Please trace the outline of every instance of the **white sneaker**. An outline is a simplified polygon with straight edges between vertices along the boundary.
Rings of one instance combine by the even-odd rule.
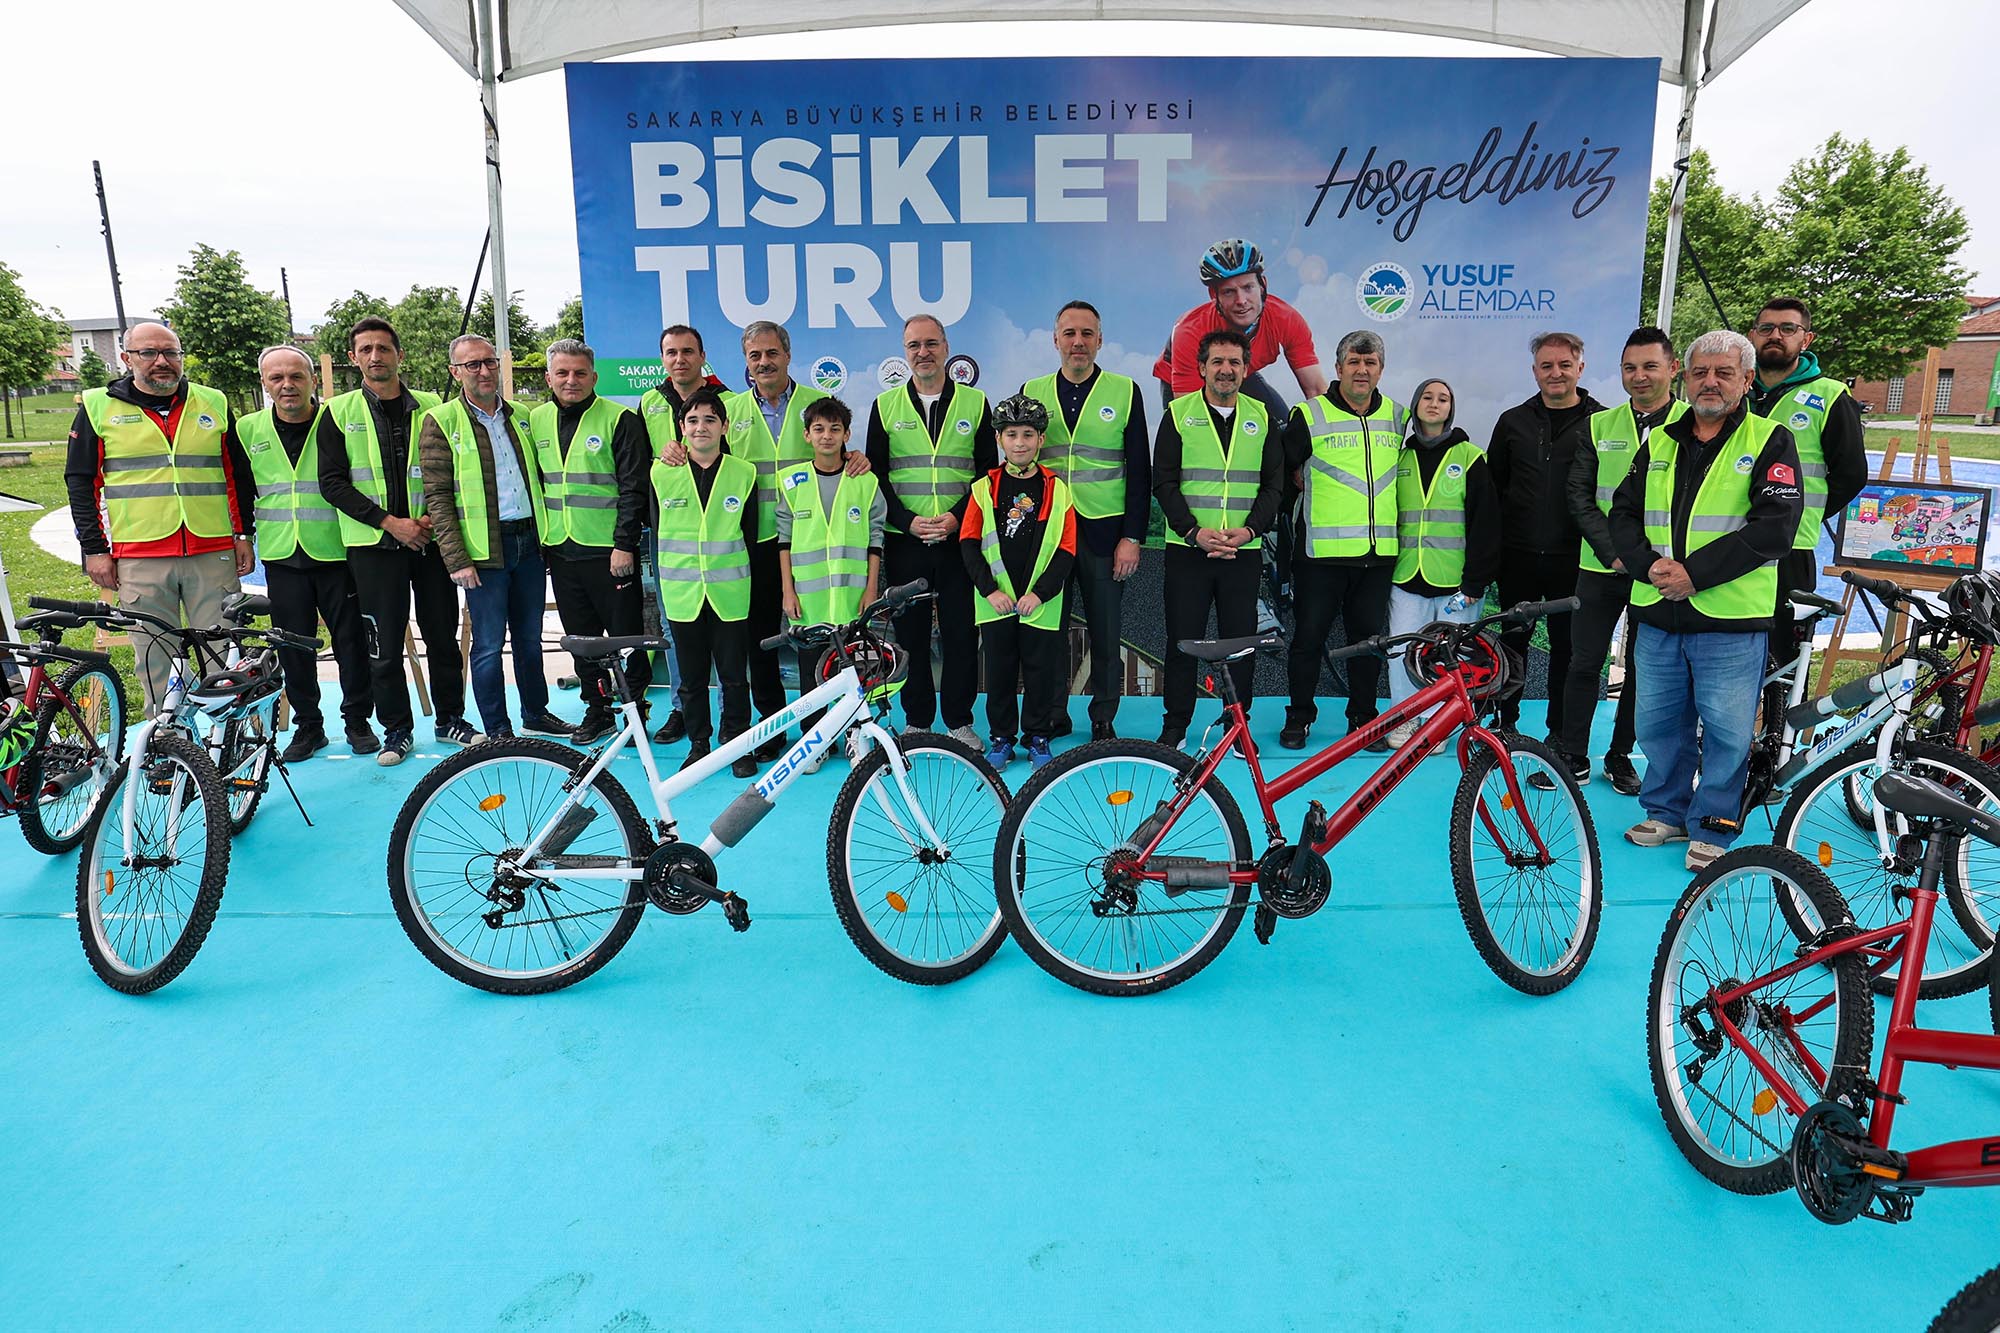
[[[970,725],[950,728],[947,734],[953,738],[960,741],[972,749],[983,754],[985,747],[980,737]]]
[[[1684,861],[1686,868],[1691,871],[1700,871],[1725,853],[1726,849],[1718,845],[1698,840],[1690,840]]]
[[[1422,725],[1422,719],[1412,719],[1391,729],[1386,738],[1392,747],[1399,749],[1409,744],[1414,738]]]

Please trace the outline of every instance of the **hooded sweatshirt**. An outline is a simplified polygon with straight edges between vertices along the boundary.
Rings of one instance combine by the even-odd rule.
[[[1851,393],[1841,393],[1829,403],[1821,443],[1827,485],[1825,514],[1834,515],[1858,494],[1868,478],[1864,427],[1858,403]],[[1796,386],[1821,378],[1825,374],[1814,352],[1803,352],[1794,371],[1779,384],[1767,389],[1754,377],[1746,400],[1752,413],[1768,419]]]

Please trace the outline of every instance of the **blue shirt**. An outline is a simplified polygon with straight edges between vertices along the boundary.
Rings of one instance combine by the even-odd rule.
[[[789,403],[796,385],[788,381],[787,386],[774,402],[766,402],[753,387],[751,391],[764,418],[771,436],[774,441],[781,437]]]
[[[492,414],[484,413],[468,396],[464,405],[484,428],[492,447],[497,495],[497,516],[502,521],[516,521],[533,517],[531,498],[507,427],[504,403],[496,401],[496,411]]]

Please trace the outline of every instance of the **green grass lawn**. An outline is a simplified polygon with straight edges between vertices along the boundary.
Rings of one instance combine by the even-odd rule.
[[[1939,441],[1946,441],[1953,458],[2000,460],[2000,434],[1984,434],[1972,432],[1953,433],[1934,430],[1932,436],[1934,452]],[[1915,449],[1916,427],[1893,428],[1870,426],[1866,430],[1866,447],[1871,450],[1885,450],[1892,437],[1901,437],[1902,443],[1897,462],[1899,468],[1903,468]]]
[[[65,441],[77,408],[72,396],[66,392],[30,397],[13,402],[11,431],[4,419],[0,419],[0,437],[14,442]]]
[[[77,565],[46,552],[30,538],[30,529],[52,509],[66,509],[68,501],[62,475],[66,453],[60,445],[35,449],[33,459],[28,465],[0,469],[0,491],[42,503],[46,508],[30,512],[0,514],[0,558],[4,559],[14,615],[18,617],[29,613],[27,598],[33,594],[88,601],[97,599],[97,590]],[[136,719],[141,707],[132,647],[120,646],[109,649],[126,685],[128,716]],[[84,648],[94,646],[89,630],[78,630],[65,637],[70,646]]]

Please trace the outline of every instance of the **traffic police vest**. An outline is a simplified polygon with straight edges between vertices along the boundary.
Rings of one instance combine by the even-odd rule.
[[[84,391],[84,410],[102,445],[103,494],[111,541],[121,543],[156,542],[184,528],[197,537],[226,538],[234,534],[222,445],[229,415],[226,395],[206,386],[190,383],[171,442],[144,408],[111,398],[106,388]]]
[[[1055,373],[1026,383],[1022,393],[1043,403],[1050,418],[1039,461],[1068,483],[1077,513],[1093,519],[1124,515],[1126,488],[1124,437],[1135,396],[1131,378],[1101,370],[1087,397],[1072,433],[1061,410]]]
[[[689,622],[698,618],[705,602],[721,621],[743,621],[749,616],[751,573],[742,525],[743,506],[756,503],[758,475],[755,465],[739,457],[724,454],[720,457],[705,506],[693,476],[693,463],[673,467],[656,461],[650,470],[659,509],[657,537],[661,612],[669,621]]]
[[[822,488],[811,464],[786,471],[780,478],[780,500],[790,512],[790,562],[794,590],[798,597],[804,624],[845,624],[858,616],[866,586],[869,554],[869,516],[880,489],[874,473],[840,477],[830,513],[822,506]]]
[[[877,418],[889,438],[889,485],[893,493],[914,515],[932,517],[947,513],[968,493],[975,475],[974,435],[986,409],[984,393],[954,382],[944,405],[942,431],[934,441],[906,385],[879,394],[875,404]]]
[[[465,553],[475,564],[495,556],[488,548],[489,517],[486,500],[485,476],[473,420],[462,398],[455,398],[428,412],[442,431],[450,447],[453,470],[453,497]],[[536,531],[546,539],[549,525],[540,473],[529,456],[522,459],[524,478],[528,488]],[[488,441],[494,451],[513,446],[511,438]]]
[[[1174,400],[1167,409],[1170,421],[1182,441],[1181,491],[1199,528],[1223,529],[1245,527],[1259,487],[1263,454],[1270,433],[1268,410],[1260,400],[1247,395],[1238,395],[1228,447],[1221,441],[1202,390],[1197,390]],[[1168,544],[1188,545],[1180,535],[1170,529],[1163,536]],[[1261,537],[1254,537],[1239,550],[1261,549]]]
[[[1304,478],[1307,512],[1306,555],[1311,558],[1345,558],[1398,555],[1395,484],[1405,417],[1403,408],[1383,394],[1375,411],[1365,418],[1335,404],[1331,392],[1299,404],[1312,440]]]
[[[778,435],[774,440],[754,390],[725,394],[727,445],[729,454],[753,463],[757,474],[758,536],[760,543],[776,537],[777,474],[780,467],[811,459],[811,449],[806,440],[802,414],[807,404],[827,396],[825,392],[794,382]]]
[[[1621,406],[1592,414],[1589,424],[1591,445],[1596,452],[1597,469],[1595,501],[1599,511],[1608,515],[1616,489],[1629,472],[1642,440],[1634,411],[1629,400]],[[1598,559],[1588,540],[1581,542],[1580,563],[1582,570],[1609,575],[1611,570]],[[1689,410],[1685,400],[1672,400],[1662,426],[1676,421]]]
[[[298,461],[294,466],[273,422],[274,409],[268,408],[236,420],[237,437],[247,453],[256,487],[257,547],[265,561],[288,559],[300,548],[317,561],[341,561],[346,549],[337,520],[337,512],[322,498],[317,471],[317,413],[308,428]]]
[[[1801,464],[1802,515],[1793,542],[1793,549],[1814,550],[1824,525],[1827,490],[1827,474],[1822,437],[1831,405],[1849,391],[1841,381],[1823,376],[1811,381],[1786,386],[1767,406],[1762,418],[1787,427],[1796,444]]]
[[[566,452],[560,444],[559,405],[553,401],[539,405],[529,413],[529,434],[539,472],[545,522],[540,531],[543,544],[554,546],[570,540],[580,545],[607,549],[612,547],[618,501],[618,487],[612,442],[614,433],[628,408],[597,396],[581,414]]]
[[[1740,426],[1713,458],[1698,490],[1688,522],[1684,547],[1675,543],[1672,522],[1678,443],[1663,430],[1654,432],[1649,444],[1649,462],[1644,495],[1644,522],[1649,545],[1679,561],[1728,532],[1738,531],[1748,523],[1751,481],[1756,462],[1777,423],[1747,412]],[[1767,562],[1729,582],[1694,592],[1689,602],[1696,610],[1713,619],[1763,620],[1773,616],[1777,592],[1776,562]],[[1659,591],[1643,578],[1635,578],[1630,595],[1633,606],[1650,606],[1662,600]]]
[[[328,400],[321,410],[337,424],[347,445],[350,481],[362,495],[387,510],[389,493],[380,444],[365,390],[356,389]],[[410,518],[424,515],[419,454],[420,425],[425,412],[440,405],[438,394],[413,389],[409,390],[417,405],[409,418],[407,485]],[[353,547],[374,546],[382,536],[381,530],[340,512],[338,522],[346,546]]]
[[[1463,579],[1466,550],[1466,477],[1483,455],[1477,446],[1463,441],[1446,448],[1427,489],[1422,485],[1420,467],[1415,448],[1405,448],[1396,469],[1396,521],[1399,548],[1392,581],[1400,585],[1419,577],[1427,585],[1459,589]]]
[[[971,489],[971,501],[981,515],[980,553],[1002,593],[1019,600],[1005,566],[993,502],[994,485],[983,479]],[[1041,541],[1026,592],[1044,575],[1058,548],[1074,504],[1068,485],[1058,476],[1048,484],[1050,499]],[[1053,631],[1061,629],[1064,595],[1061,591],[1020,621],[1026,626]],[[975,592],[976,623],[981,624],[1017,617],[1017,613],[1003,613],[995,609],[989,600]],[[1022,482],[1003,471],[1000,484]]]

